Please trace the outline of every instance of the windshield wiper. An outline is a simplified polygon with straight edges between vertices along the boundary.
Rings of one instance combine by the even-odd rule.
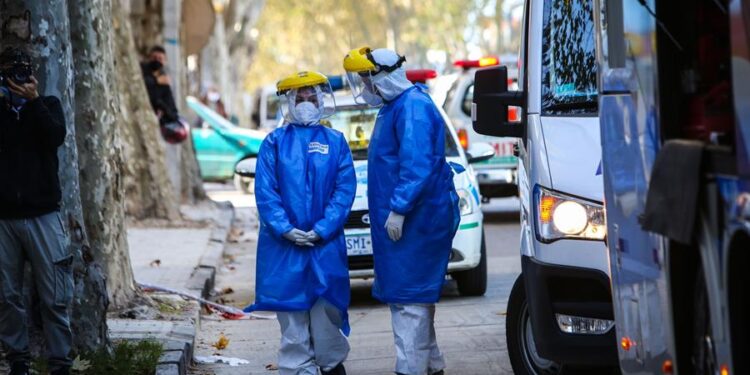
[[[367,160],[368,156],[368,149],[364,148],[366,149],[362,149],[352,150],[352,153],[353,159],[358,160]]]

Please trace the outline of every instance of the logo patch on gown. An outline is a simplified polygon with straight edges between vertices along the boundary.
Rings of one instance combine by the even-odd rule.
[[[318,142],[310,142],[308,146],[308,153],[315,153],[326,154],[326,156],[329,152],[329,145],[325,144],[322,144]]]

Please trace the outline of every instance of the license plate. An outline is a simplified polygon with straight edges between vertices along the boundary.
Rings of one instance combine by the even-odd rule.
[[[372,255],[372,241],[370,235],[360,235],[358,236],[347,236],[346,239],[347,253],[349,256],[366,255]]]

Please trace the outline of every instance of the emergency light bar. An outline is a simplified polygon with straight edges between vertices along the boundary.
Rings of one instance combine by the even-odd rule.
[[[430,69],[411,69],[406,71],[406,75],[407,79],[413,83],[426,83],[427,80],[432,79],[437,77],[438,75],[437,71]],[[341,90],[348,89],[348,85],[345,76],[341,75],[332,75],[327,77],[328,78],[332,91],[337,91]]]
[[[342,90],[345,87],[346,83],[342,75],[338,75],[334,76],[329,76],[328,78],[332,91]]]
[[[454,62],[453,65],[464,69],[492,66],[499,65],[500,62],[498,58],[493,56],[485,57],[476,60],[459,60]]]
[[[435,70],[427,69],[413,69],[406,71],[406,75],[407,79],[413,83],[426,83],[427,79],[432,79],[437,77],[437,73]]]

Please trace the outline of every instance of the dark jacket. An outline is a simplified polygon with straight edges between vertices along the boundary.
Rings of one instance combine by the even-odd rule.
[[[57,97],[40,97],[25,104],[17,114],[9,105],[6,100],[0,98],[0,219],[16,219],[36,217],[59,210],[61,192],[58,174],[58,165],[57,148],[63,144],[66,133],[65,119],[60,101]]]
[[[150,102],[154,111],[161,111],[160,124],[165,124],[178,121],[179,115],[171,89],[170,85],[159,84],[151,68],[148,63],[142,63],[141,67]]]

